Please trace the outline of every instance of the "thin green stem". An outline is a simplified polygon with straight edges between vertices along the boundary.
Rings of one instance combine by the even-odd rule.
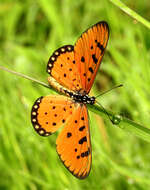
[[[112,119],[114,126],[118,126],[120,128],[124,130],[132,133],[138,137],[139,137],[144,140],[148,142],[150,142],[150,129],[147,128],[129,119],[119,115],[115,114],[112,112],[104,109],[97,105],[88,105],[88,108],[93,112],[94,112],[99,115],[103,114],[105,115],[109,115]],[[28,76],[21,73],[16,72],[8,69],[4,67],[0,66],[0,70],[1,69],[8,72],[24,78],[33,81],[31,82],[35,82],[47,88],[50,88],[50,86],[46,84],[45,83],[33,78]]]
[[[110,118],[111,116],[115,124],[114,126],[116,126],[128,132],[130,132],[138,137],[139,137],[144,140],[148,142],[150,142],[150,129],[147,128],[127,118],[117,114],[115,114],[112,112],[107,110],[107,114],[109,114]],[[93,112],[97,114],[101,115],[100,113],[104,114],[105,116],[106,114],[106,113],[100,106],[94,105],[88,105],[88,108]]]
[[[8,72],[21,77],[32,81],[33,82],[35,82],[47,88],[52,88],[48,85],[46,84],[45,83],[33,78],[18,72],[11,70],[8,69],[2,66],[0,66],[0,69]]]
[[[148,28],[150,29],[150,22],[145,19],[134,11],[132,10],[128,7],[122,2],[119,0],[108,0],[111,2],[122,10],[130,16],[140,22]]]

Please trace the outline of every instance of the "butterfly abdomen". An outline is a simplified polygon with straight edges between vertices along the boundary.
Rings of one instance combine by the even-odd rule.
[[[74,92],[70,90],[69,90],[57,82],[54,78],[50,76],[49,78],[48,76],[48,81],[50,85],[51,86],[59,92],[68,96],[71,97],[71,96]]]

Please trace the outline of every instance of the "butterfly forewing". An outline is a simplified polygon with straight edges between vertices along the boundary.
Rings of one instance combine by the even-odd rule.
[[[91,166],[91,147],[89,129],[88,115],[86,106],[82,104],[78,104],[78,108],[75,111],[73,117],[70,118],[61,132],[58,137],[56,142],[57,146],[57,151],[60,157],[64,164],[72,174],[79,178],[84,178],[89,174]]]
[[[100,22],[90,28],[82,34],[80,38],[77,41],[74,48],[75,60],[77,64],[76,65],[78,68],[79,73],[81,81],[82,87],[88,94],[93,84],[97,71],[102,60],[107,43],[109,35],[109,31],[108,26],[106,22]]]

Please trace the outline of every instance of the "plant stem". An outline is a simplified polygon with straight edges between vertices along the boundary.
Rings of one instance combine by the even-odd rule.
[[[1,69],[8,72],[21,77],[32,81],[33,82],[35,82],[47,88],[52,88],[50,86],[45,83],[33,78],[18,72],[11,70],[8,69],[2,66],[0,66],[0,70]]]
[[[97,105],[88,105],[88,108],[93,112],[100,115],[101,117],[101,113],[106,115],[107,116],[109,115],[112,119],[113,123],[115,123],[114,127],[115,126],[119,126],[118,127],[124,130],[132,133],[138,137],[139,137],[144,140],[148,142],[150,142],[150,129],[147,128],[129,119],[119,115],[115,114],[114,113],[104,109]],[[33,78],[28,76],[21,73],[16,72],[8,69],[2,66],[0,66],[0,70],[1,69],[8,72],[24,78],[33,81],[31,82],[35,82],[47,88],[50,88],[50,86],[46,84],[45,83]]]
[[[115,126],[119,127],[119,128],[124,130],[128,132],[130,132],[138,137],[139,137],[144,140],[148,142],[150,142],[150,129],[147,128],[127,118],[117,114],[115,114],[107,110],[106,110],[109,115],[110,116],[114,118],[118,119],[118,116],[120,116],[120,120],[119,118],[118,124],[114,125]],[[101,108],[99,107],[101,106],[93,105],[88,105],[88,107],[91,111],[95,112],[95,113],[100,115],[100,113],[101,113],[106,115],[105,111]]]
[[[111,2],[122,10],[130,16],[140,22],[148,28],[150,29],[150,22],[149,22],[134,11],[132,10],[128,7],[122,2],[119,0],[108,0]]]

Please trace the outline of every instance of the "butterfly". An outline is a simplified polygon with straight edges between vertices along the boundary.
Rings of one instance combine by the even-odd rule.
[[[49,75],[48,80],[49,84],[58,91],[62,95],[50,95],[38,98],[33,105],[31,113],[31,121],[36,132],[40,135],[46,137],[54,133],[61,127],[63,127],[56,141],[56,147],[58,155],[65,166],[73,175],[80,179],[86,178],[90,173],[92,158],[92,153],[90,137],[89,120],[87,107],[87,103],[93,105],[95,102],[95,97],[88,95],[92,86],[100,64],[102,60],[109,36],[109,29],[108,24],[104,21],[97,23],[82,33],[82,34],[76,42],[74,46],[68,45],[63,46],[56,50],[49,59],[47,66],[47,71]]]

